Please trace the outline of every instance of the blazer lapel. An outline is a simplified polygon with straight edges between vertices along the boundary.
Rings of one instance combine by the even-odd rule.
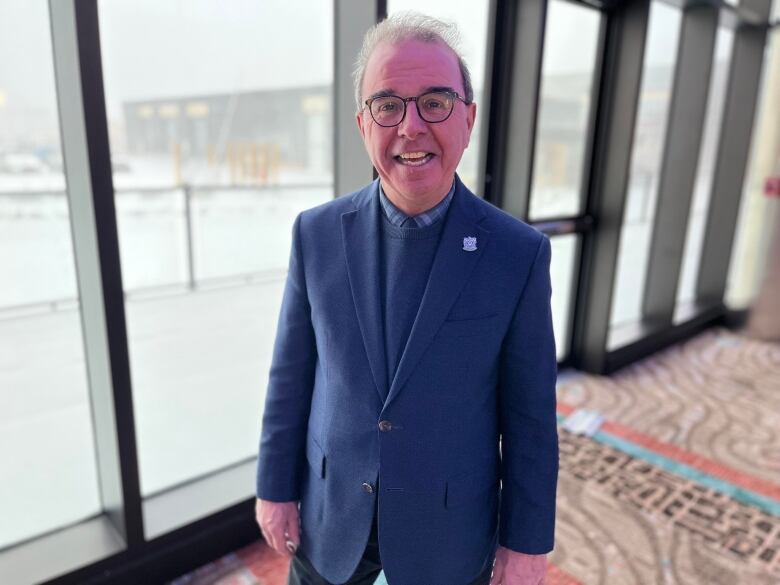
[[[391,385],[386,405],[390,403],[402,388],[449,312],[459,294],[482,255],[487,243],[489,232],[478,225],[481,218],[471,198],[474,197],[456,177],[456,191],[446,218],[440,241],[431,269],[426,289],[403,354]],[[468,237],[476,237],[476,249],[468,252],[464,240]]]
[[[380,290],[380,247],[378,180],[373,182],[353,197],[356,209],[341,215],[343,241],[349,279],[354,303],[361,332],[372,375],[381,400],[385,402],[388,391],[387,371],[385,358]]]

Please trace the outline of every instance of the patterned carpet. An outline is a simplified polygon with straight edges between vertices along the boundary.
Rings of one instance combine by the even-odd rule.
[[[558,386],[561,458],[555,552],[551,556],[546,585],[780,585],[780,345],[751,340],[727,330],[713,329],[691,340],[631,366],[608,378],[577,373],[562,373]],[[286,579],[287,563],[259,542],[172,582],[176,585],[283,585]],[[581,433],[567,430],[577,417],[596,421]]]
[[[583,408],[597,412],[605,419],[598,432],[589,437],[561,431],[561,465],[556,549],[550,559],[584,584],[644,585],[649,584],[780,585],[780,345],[750,340],[726,330],[715,329],[633,365],[608,378],[576,374],[559,379],[559,419]]]

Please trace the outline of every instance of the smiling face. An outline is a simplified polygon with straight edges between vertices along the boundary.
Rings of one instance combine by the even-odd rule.
[[[455,170],[468,143],[476,114],[476,104],[465,104],[456,98],[451,116],[442,123],[428,123],[420,118],[414,102],[408,102],[406,114],[402,122],[396,127],[384,127],[377,125],[366,107],[357,114],[357,122],[369,156],[379,175],[384,192],[393,204],[408,215],[415,215],[433,207],[448,193],[453,181]],[[383,43],[377,46],[368,60],[362,86],[363,100],[382,94],[393,94],[404,98],[420,95],[434,88],[448,88],[463,96],[464,90],[457,58],[451,49],[442,43],[407,40],[397,44]]]

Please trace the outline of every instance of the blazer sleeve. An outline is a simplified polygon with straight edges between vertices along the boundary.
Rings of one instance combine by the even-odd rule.
[[[545,554],[553,549],[558,461],[558,446],[555,387],[557,372],[557,363],[550,305],[551,289],[549,269],[551,254],[550,241],[542,235],[526,282],[502,348],[499,375],[499,391],[501,436],[502,478],[499,542],[504,547],[527,554]]]
[[[296,501],[300,499],[301,481],[305,463],[305,446],[317,355],[314,331],[311,322],[311,309],[308,299],[304,269],[301,235],[301,215],[294,222],[288,273],[279,318],[266,396],[258,458],[256,492],[257,498],[279,502]]]

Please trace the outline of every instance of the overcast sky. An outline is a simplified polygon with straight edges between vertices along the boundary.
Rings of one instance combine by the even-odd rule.
[[[121,101],[331,83],[333,63],[333,0],[229,0],[100,0],[99,6],[106,95],[110,110],[115,114]],[[55,110],[54,87],[47,0],[0,0],[0,104]],[[483,86],[488,0],[389,0],[389,11],[412,8],[455,20],[462,28],[464,52],[478,89]],[[592,52],[577,50],[578,40],[588,27],[583,27],[583,13],[596,14],[589,9],[555,1],[555,18],[548,21],[560,31],[556,38],[571,38],[571,42],[548,47],[544,65],[547,73],[581,71],[591,66]],[[647,60],[650,64],[671,63],[675,54],[668,49],[679,25],[679,12],[666,6],[655,10],[659,30],[649,37]]]

